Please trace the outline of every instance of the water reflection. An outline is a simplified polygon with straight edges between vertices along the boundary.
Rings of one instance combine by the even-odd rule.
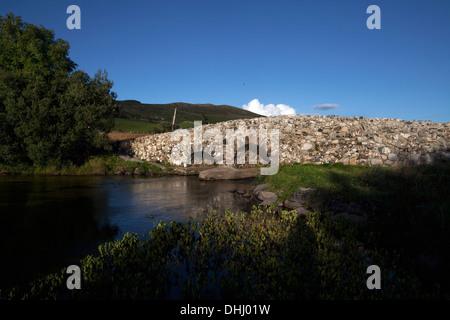
[[[159,220],[185,221],[189,216],[194,216],[214,210],[222,212],[227,208],[234,210],[245,210],[248,205],[244,199],[229,191],[240,188],[250,181],[199,181],[197,177],[184,177],[178,176],[158,178],[124,177],[1,177],[0,182],[0,243],[1,263],[0,288],[21,279],[27,280],[38,272],[67,265],[76,262],[75,258],[94,251],[101,242],[120,238],[127,232],[135,232],[139,234],[150,231]]]
[[[244,210],[247,205],[246,201],[231,191],[239,188],[249,182],[225,181],[217,182],[199,181],[197,177],[164,177],[150,180],[146,179],[108,180],[109,192],[107,206],[100,215],[111,225],[119,227],[118,237],[122,237],[124,232],[130,231],[140,233],[147,232],[153,228],[153,224],[161,220],[176,221],[184,221],[189,217],[204,214],[212,210],[222,212],[229,208],[233,210]]]

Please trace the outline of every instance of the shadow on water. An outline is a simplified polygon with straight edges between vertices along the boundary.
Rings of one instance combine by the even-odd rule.
[[[71,264],[76,264],[79,258],[90,253],[95,253],[99,244],[104,242],[122,238],[126,232],[147,233],[161,220],[172,221],[185,221],[189,217],[215,210],[222,213],[227,208],[234,210],[245,210],[249,204],[231,191],[250,181],[229,181],[211,182],[199,181],[197,177],[185,177],[178,176],[157,178],[125,177],[1,177],[0,182],[0,251],[2,256],[0,270],[0,288],[27,281],[34,278],[37,274],[53,270],[59,270]]]

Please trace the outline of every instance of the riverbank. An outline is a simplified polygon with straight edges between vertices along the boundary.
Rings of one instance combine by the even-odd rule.
[[[25,287],[3,293],[3,297],[13,298],[90,299],[300,299],[450,299],[450,278],[448,271],[450,264],[450,191],[448,187],[450,166],[399,167],[395,168],[334,165],[283,165],[275,176],[258,177],[254,186],[266,184],[266,191],[276,195],[277,200],[268,206],[261,205],[246,213],[230,212],[209,215],[186,223],[162,222],[143,239],[134,234],[127,234],[122,239],[100,245],[97,256],[87,256],[79,262],[83,279],[82,290],[68,291],[65,287],[66,271],[45,276]],[[307,188],[314,189],[329,199],[344,198],[342,203],[367,204],[376,208],[368,212],[365,221],[357,221],[323,210],[323,206],[314,210],[308,207],[304,213],[278,206],[279,202],[287,203],[295,193]],[[368,265],[377,265],[381,268],[382,290],[369,290],[366,285]]]
[[[152,163],[138,159],[117,152],[102,155],[92,156],[82,165],[61,165],[57,166],[53,165],[40,165],[19,164],[11,166],[0,164],[0,176],[12,176],[17,175],[32,176],[83,176],[98,175],[102,176],[107,175],[148,176],[165,176],[170,175],[197,176],[203,171],[219,167],[216,165],[199,165],[183,167],[184,166],[171,166],[167,163],[162,163],[156,162]],[[232,178],[226,176],[225,179],[240,179],[251,176],[257,176],[257,169],[253,169],[254,173],[246,176],[238,175]],[[235,171],[244,171],[247,169],[240,169]],[[213,176],[210,180],[216,180]]]
[[[14,166],[0,165],[0,175],[53,175],[57,176],[62,175],[132,175],[157,176],[166,175],[172,173],[173,169],[166,165],[160,164],[155,164],[144,162],[138,162],[124,159],[113,153],[112,153],[102,155],[92,156],[82,165],[66,165],[58,166],[48,165],[42,166],[23,164],[18,164]]]

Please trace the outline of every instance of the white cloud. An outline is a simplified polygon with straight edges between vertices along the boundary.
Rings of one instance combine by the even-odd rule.
[[[313,108],[315,110],[327,110],[334,109],[339,107],[339,104],[334,104],[324,103],[326,104],[314,105]]]
[[[278,105],[271,104],[265,105],[260,103],[258,99],[254,99],[247,104],[243,105],[243,109],[262,115],[267,116],[293,115],[297,114],[296,113],[295,110],[291,107],[287,105],[281,104],[276,104]]]

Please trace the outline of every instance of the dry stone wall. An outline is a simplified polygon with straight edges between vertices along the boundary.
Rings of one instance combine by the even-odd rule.
[[[439,123],[428,121],[408,121],[396,119],[306,115],[295,115],[237,120],[202,126],[203,134],[206,130],[214,128],[219,130],[225,140],[227,129],[253,129],[257,131],[266,128],[270,138],[271,129],[279,129],[279,163],[332,163],[382,165],[410,164],[412,165],[450,162],[450,123]],[[172,160],[172,148],[180,143],[180,139],[172,141],[172,132],[141,137],[136,139],[122,142],[120,148],[129,155],[142,160],[174,164]],[[185,130],[190,134],[192,151],[194,133],[193,128]],[[203,150],[209,142],[203,141]],[[224,151],[226,142],[224,139]]]

